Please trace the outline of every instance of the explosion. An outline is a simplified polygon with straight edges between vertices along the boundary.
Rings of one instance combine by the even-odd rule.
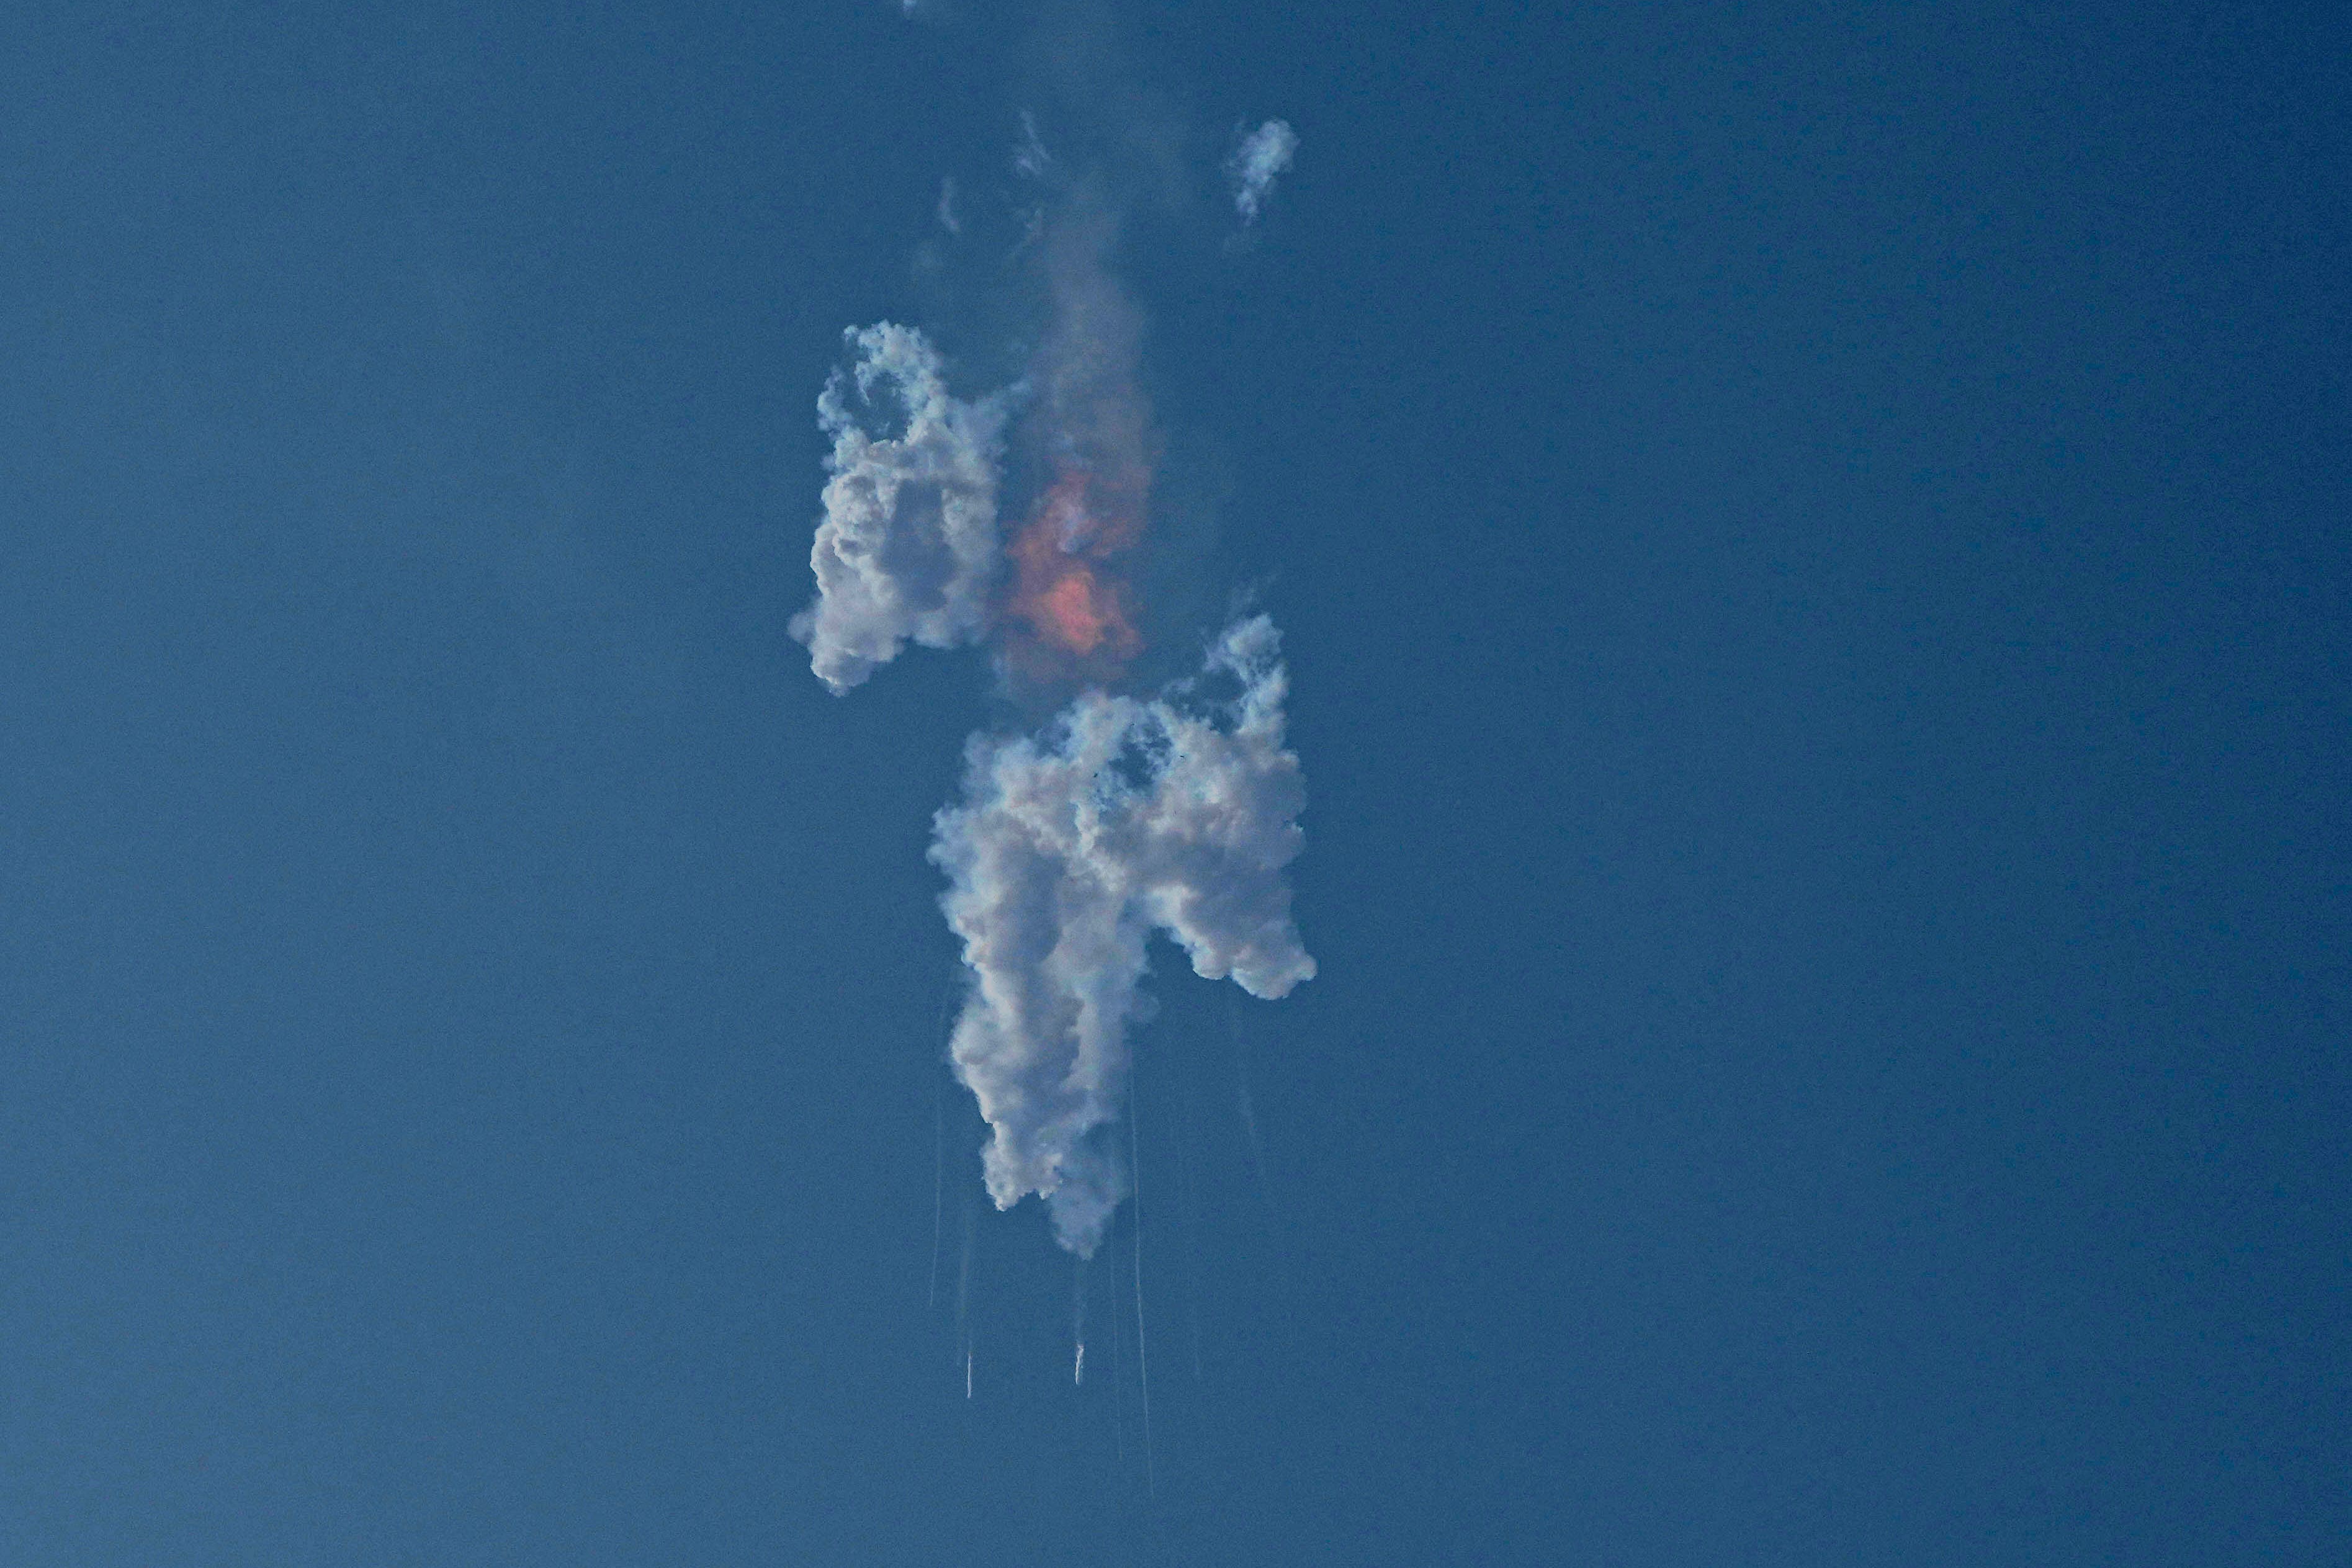
[[[1014,571],[1003,613],[1007,629],[1005,654],[1009,666],[1034,680],[1066,685],[1109,680],[1142,648],[1142,638],[1134,622],[1131,589],[1118,567],[1141,540],[1149,486],[1140,471],[1117,481],[1106,481],[1098,470],[1066,464],[1008,550]]]

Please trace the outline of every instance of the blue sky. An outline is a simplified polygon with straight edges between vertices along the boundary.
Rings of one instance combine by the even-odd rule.
[[[2344,44],[2318,7],[950,5],[916,18],[866,1],[799,6],[32,6],[0,69],[0,1557],[13,1564],[2336,1563],[2347,1552],[2347,671],[2352,443]],[[1069,1383],[1072,1270],[1034,1200],[1000,1216],[977,1199],[976,1124],[939,1068],[959,969],[925,849],[971,730],[1023,723],[980,651],[914,651],[836,700],[793,641],[827,448],[814,405],[849,327],[894,319],[932,332],[972,394],[1016,364],[1024,299],[977,251],[939,260],[940,182],[1007,225],[1023,109],[1062,155],[1140,173],[1112,267],[1137,304],[1160,449],[1153,677],[1183,665],[1240,587],[1282,625],[1307,838],[1289,874],[1316,977],[1272,1006],[1198,979],[1160,943],[1137,1050],[1153,1437],[1144,1476],[1127,1228],[1091,1272],[1088,1382]],[[1219,172],[1239,130],[1280,116],[1299,145],[1245,246]],[[972,1398],[944,1300],[971,1206]]]

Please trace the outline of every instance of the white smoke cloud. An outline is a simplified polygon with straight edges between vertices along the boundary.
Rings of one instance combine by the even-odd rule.
[[[1255,221],[1277,177],[1290,167],[1297,146],[1297,136],[1286,121],[1272,119],[1245,137],[1226,166],[1234,185],[1236,208],[1245,224]]]
[[[887,322],[846,333],[859,356],[848,378],[836,371],[818,401],[820,423],[835,441],[811,559],[818,598],[790,622],[792,634],[809,647],[813,670],[837,695],[847,692],[897,655],[908,640],[940,650],[976,642],[986,629],[990,589],[1000,563],[996,498],[1009,397],[1003,393],[968,402],[947,392],[941,358],[919,331]],[[903,433],[879,434],[903,414]]]
[[[1126,1188],[1119,1160],[1095,1133],[1117,1119],[1129,1073],[1126,1026],[1145,1017],[1150,1003],[1138,992],[1151,930],[1170,932],[1203,978],[1232,978],[1257,998],[1279,998],[1316,972],[1293,925],[1284,868],[1301,851],[1304,786],[1297,757],[1284,747],[1285,673],[1276,627],[1262,614],[1228,627],[1212,652],[1204,679],[1231,674],[1242,685],[1238,699],[1201,711],[1197,681],[1150,702],[1084,691],[1041,738],[976,735],[968,745],[964,802],[939,812],[930,855],[950,879],[941,903],[976,978],[951,1040],[954,1066],[993,1131],[983,1158],[989,1192],[1001,1208],[1033,1192],[1045,1197],[1060,1244],[1083,1257],[1095,1251]]]

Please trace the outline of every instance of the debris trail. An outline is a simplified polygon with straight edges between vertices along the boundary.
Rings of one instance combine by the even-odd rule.
[[[1139,1366],[1147,1476],[1148,1494],[1156,1498],[1156,1478],[1154,1473],[1141,1262],[1142,1215],[1139,1183],[1139,1119],[1138,1113],[1139,1099],[1131,1087],[1128,1110],[1130,1136],[1130,1189],[1132,1196],[1134,1224],[1133,1254]]]
[[[1087,1281],[1085,1258],[1076,1258],[1075,1263],[1074,1307],[1073,1312],[1074,1325],[1073,1333],[1075,1347],[1074,1385],[1083,1386],[1086,1343]]]
[[[1192,1109],[1192,1093],[1184,1075],[1179,1072],[1178,1124],[1175,1139],[1180,1181],[1186,1271],[1185,1299],[1189,1323],[1192,1366],[1196,1383],[1203,1379],[1200,1302],[1200,1277],[1199,1247],[1200,1205],[1186,1145],[1197,1120]]]
[[[942,1239],[945,1150],[944,1131],[945,1075],[935,1073],[935,1182],[934,1232],[930,1253],[930,1269],[928,1304],[929,1309],[936,1310],[938,1302],[939,1263]]]
[[[948,1078],[952,1071],[943,1057],[940,1065],[945,1071],[935,1071],[934,1142],[935,1166],[934,1230],[929,1263],[929,1309],[937,1310],[940,1252],[943,1239],[943,1218],[945,1146],[944,1112]],[[953,977],[942,992],[934,1037],[944,1037],[948,1032],[950,1010],[956,998]]]
[[[969,1310],[976,1231],[975,1205],[968,1196],[963,1205],[964,1227],[957,1293],[957,1343],[965,1364],[967,1398],[971,1398],[971,1342],[969,1322]]]
[[[1125,1313],[1117,1309],[1115,1260],[1114,1255],[1112,1276],[1114,1342],[1113,1417],[1115,1446],[1122,1484],[1126,1477],[1124,1439]]]

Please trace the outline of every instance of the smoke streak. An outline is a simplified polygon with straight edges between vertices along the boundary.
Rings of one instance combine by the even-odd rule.
[[[811,559],[819,596],[790,623],[792,634],[809,647],[814,672],[838,695],[856,686],[897,655],[908,640],[941,650],[978,641],[985,629],[989,595],[1000,567],[995,492],[1010,397],[1005,393],[966,403],[947,393],[942,359],[919,331],[886,322],[845,334],[859,356],[847,378],[836,371],[818,401],[820,423],[834,442]],[[901,434],[882,434],[896,415],[905,421]]]
[[[1234,186],[1235,205],[1245,225],[1255,221],[1269,195],[1276,179],[1290,166],[1297,146],[1297,136],[1286,121],[1275,120],[1265,122],[1243,141],[1226,167]]]
[[[1073,1337],[1075,1346],[1074,1384],[1082,1386],[1085,1368],[1087,1291],[1086,1259],[1078,1258],[1074,1260],[1075,1281],[1074,1285]]]
[[[1141,1410],[1146,1459],[1148,1495],[1156,1496],[1156,1479],[1154,1471],[1142,1272],[1142,1207],[1139,1179],[1139,1114],[1138,1106],[1131,1097],[1129,1112],[1130,1179],[1134,1193],[1132,1248]]]
[[[1116,1308],[1116,1271],[1112,1274],[1114,1306],[1112,1316],[1114,1331],[1114,1364],[1112,1411],[1116,1453],[1121,1476],[1125,1475],[1124,1421],[1124,1380],[1126,1354],[1125,1314]]]
[[[945,1153],[944,1120],[945,1083],[943,1076],[935,1082],[935,1182],[934,1232],[929,1259],[929,1287],[927,1304],[929,1308],[936,1310],[939,1276],[939,1261],[942,1239]]]
[[[1241,695],[1202,715],[1189,710],[1183,688],[1150,702],[1085,691],[1041,738],[977,736],[968,744],[964,803],[938,813],[931,856],[951,881],[942,904],[977,979],[954,1030],[950,1053],[992,1132],[983,1160],[989,1191],[1001,1208],[1033,1192],[1046,1198],[1058,1240],[1072,1252],[1092,1255],[1124,1191],[1119,1164],[1092,1136],[1116,1117],[1128,1076],[1127,1026],[1145,1010],[1138,991],[1150,931],[1169,932],[1204,979],[1232,978],[1256,997],[1279,998],[1316,971],[1292,925],[1283,869],[1300,849],[1304,789],[1296,756],[1283,747],[1285,676],[1274,625],[1262,614],[1230,626],[1211,653],[1206,674],[1237,678]]]
[[[967,1399],[971,1396],[971,1338],[969,1312],[976,1232],[976,1206],[967,1197],[963,1208],[964,1228],[957,1290],[957,1346],[965,1363]]]
[[[1190,1134],[1196,1122],[1188,1079],[1179,1071],[1177,1132],[1174,1142],[1177,1157],[1181,1205],[1186,1303],[1194,1382],[1203,1378],[1200,1301],[1200,1272],[1199,1251],[1200,1207],[1187,1147]]]

